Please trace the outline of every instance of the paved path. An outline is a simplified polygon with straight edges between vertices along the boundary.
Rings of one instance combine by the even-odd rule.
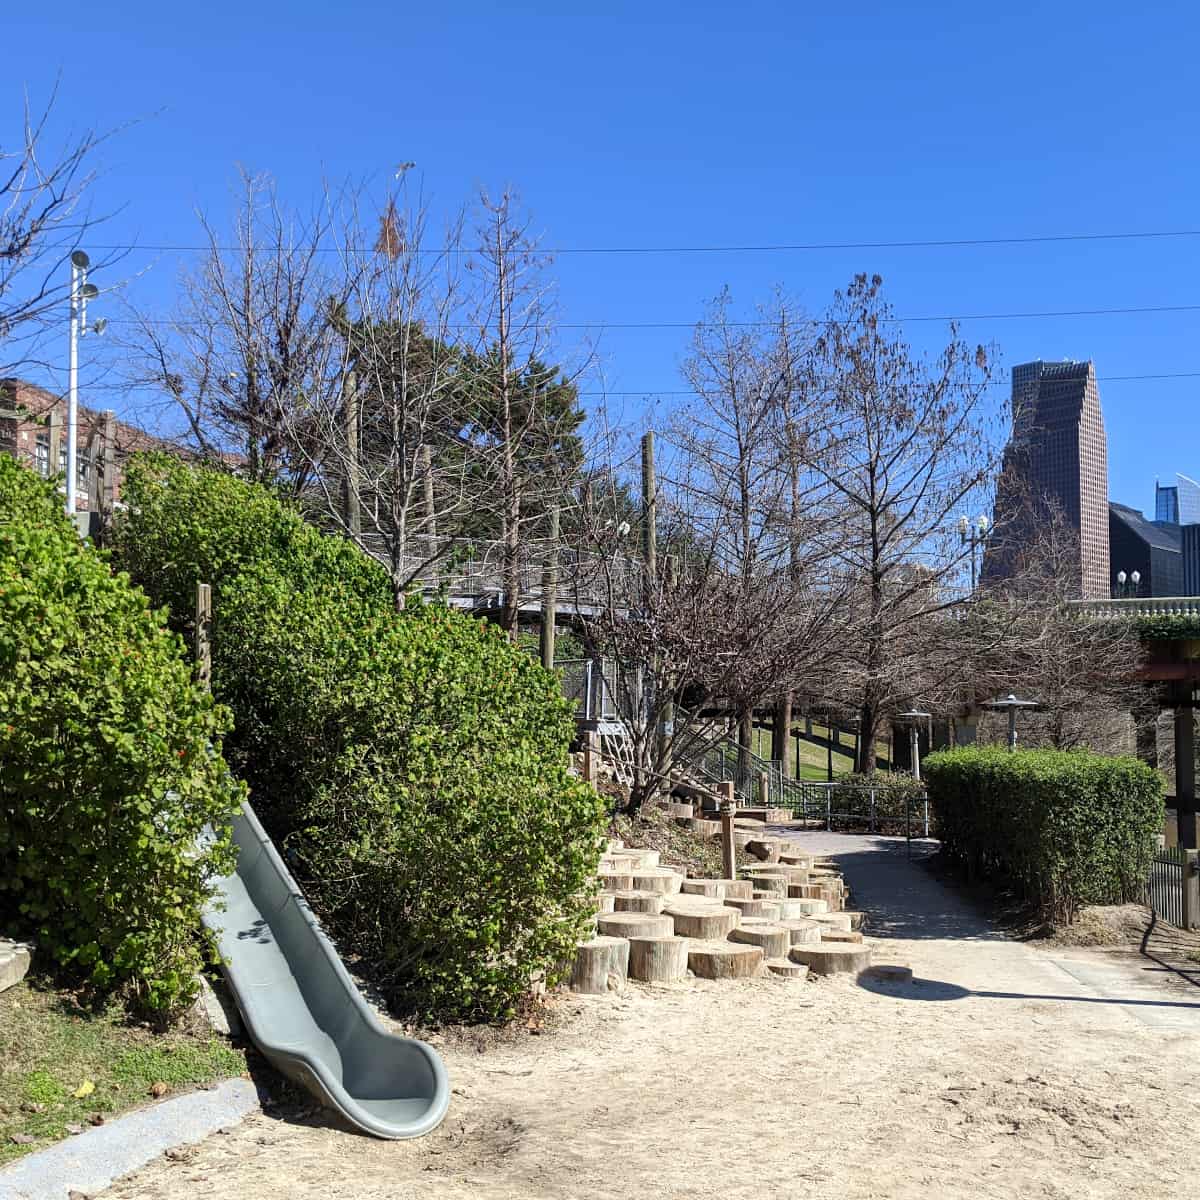
[[[1177,972],[1159,958],[1130,953],[1024,943],[1010,939],[962,897],[939,882],[921,863],[937,848],[935,842],[913,842],[911,853],[904,839],[846,834],[789,832],[792,839],[838,861],[852,891],[853,906],[868,913],[868,936],[882,940],[877,958],[905,961],[920,981],[912,991],[925,999],[950,1001],[972,995],[1001,1003],[1015,1001],[1069,1002],[1096,1006],[1095,1022],[1109,1024],[1131,1021],[1166,1031],[1200,1033],[1200,989],[1195,982],[1198,972]]]

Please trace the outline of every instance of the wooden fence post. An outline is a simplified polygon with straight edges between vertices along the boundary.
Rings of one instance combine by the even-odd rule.
[[[196,590],[195,633],[195,653],[198,666],[198,681],[207,690],[211,690],[212,654],[211,645],[212,615],[211,586],[206,583],[197,583]]]
[[[1197,851],[1183,848],[1181,856],[1182,907],[1181,918],[1181,925],[1184,930],[1192,929],[1200,916],[1195,910],[1193,891],[1193,884],[1197,869]]]
[[[719,786],[718,798],[721,829],[723,870],[725,879],[736,879],[736,849],[734,837],[734,815],[736,810],[734,799],[734,785],[732,781],[724,781]]]
[[[758,803],[765,809],[769,806],[770,802],[769,783],[769,777],[767,772],[760,772],[758,776]]]
[[[596,736],[594,732],[589,730],[584,733],[583,750],[583,778],[585,782],[594,783],[596,772]]]

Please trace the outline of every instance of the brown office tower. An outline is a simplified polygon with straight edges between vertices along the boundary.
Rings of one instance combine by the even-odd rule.
[[[1010,573],[1024,548],[1036,534],[1036,525],[1053,508],[1060,512],[1068,525],[1078,533],[1080,548],[1080,597],[1105,598],[1110,595],[1107,445],[1093,362],[1047,362],[1039,361],[1015,366],[1012,371],[1012,435],[1004,455],[1003,471],[997,487],[994,534],[985,554],[983,580],[1000,580]]]

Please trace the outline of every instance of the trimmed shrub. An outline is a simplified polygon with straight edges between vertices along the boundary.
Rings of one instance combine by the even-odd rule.
[[[203,962],[206,942],[197,927],[212,876],[232,869],[229,820],[245,790],[231,778],[218,750],[228,717],[195,682],[180,643],[125,575],[113,575],[103,555],[81,541],[63,513],[57,490],[9,457],[0,454],[0,929],[37,940],[40,953],[77,972],[101,991],[121,990],[132,1007],[169,1015],[195,997],[195,974]],[[217,831],[202,851],[197,841],[208,824]]]
[[[1134,757],[1109,757],[1083,751],[1027,750],[1011,753],[1000,747],[955,749],[930,755],[923,766],[944,852],[974,874],[999,878],[1016,885],[1027,898],[1037,902],[1048,919],[1070,921],[1079,905],[1116,903],[1137,898],[1143,888],[1163,817],[1163,784],[1158,773]]]
[[[197,468],[164,453],[134,455],[126,469],[121,491],[128,510],[120,514],[111,535],[115,557],[158,606],[167,606],[174,627],[182,630],[193,621],[196,583],[211,583],[216,599],[224,582],[250,567],[271,566],[298,587],[335,588],[372,603],[388,607],[391,594],[388,576],[383,567],[343,538],[326,536],[303,520],[299,512],[265,489],[216,468]]]
[[[190,603],[187,582],[207,574],[214,586],[213,689],[236,715],[226,751],[321,916],[346,949],[358,955],[391,1004],[427,1019],[505,1019],[538,976],[553,983],[590,921],[605,812],[593,789],[568,775],[567,748],[573,732],[572,706],[562,697],[557,678],[486,623],[418,600],[396,615],[385,580],[379,592],[361,583],[375,572],[341,560],[343,550],[362,559],[346,542],[292,526],[291,515],[262,489],[177,482],[178,473],[157,482],[144,473],[119,538],[122,555],[152,576],[159,571],[147,547],[170,554],[179,602]],[[157,491],[205,495],[203,521]],[[261,564],[248,563],[258,540],[267,545]],[[238,540],[246,549],[234,557],[223,549]],[[251,517],[241,507],[247,490],[251,493]]]

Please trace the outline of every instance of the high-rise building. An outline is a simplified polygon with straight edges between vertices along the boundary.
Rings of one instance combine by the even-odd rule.
[[[1109,502],[1110,560],[1111,564],[1110,585],[1113,596],[1142,597],[1172,597],[1184,594],[1184,568],[1182,550],[1181,527],[1176,523],[1161,521],[1150,522],[1136,509],[1114,502]],[[1125,576],[1124,582],[1117,577],[1122,571]],[[1139,575],[1136,583],[1132,580],[1135,572]]]
[[[1109,595],[1109,529],[1107,443],[1093,362],[1035,362],[1012,368],[1012,432],[997,488],[994,533],[985,553],[984,578],[999,579],[1011,572],[1025,542],[1037,535],[1036,525],[1052,505],[1079,537],[1080,561],[1079,595],[1084,598],[1103,598]]]
[[[1183,474],[1177,473],[1175,485],[1160,485],[1156,483],[1156,513],[1155,518],[1157,522],[1181,525],[1200,523],[1200,484]]]

